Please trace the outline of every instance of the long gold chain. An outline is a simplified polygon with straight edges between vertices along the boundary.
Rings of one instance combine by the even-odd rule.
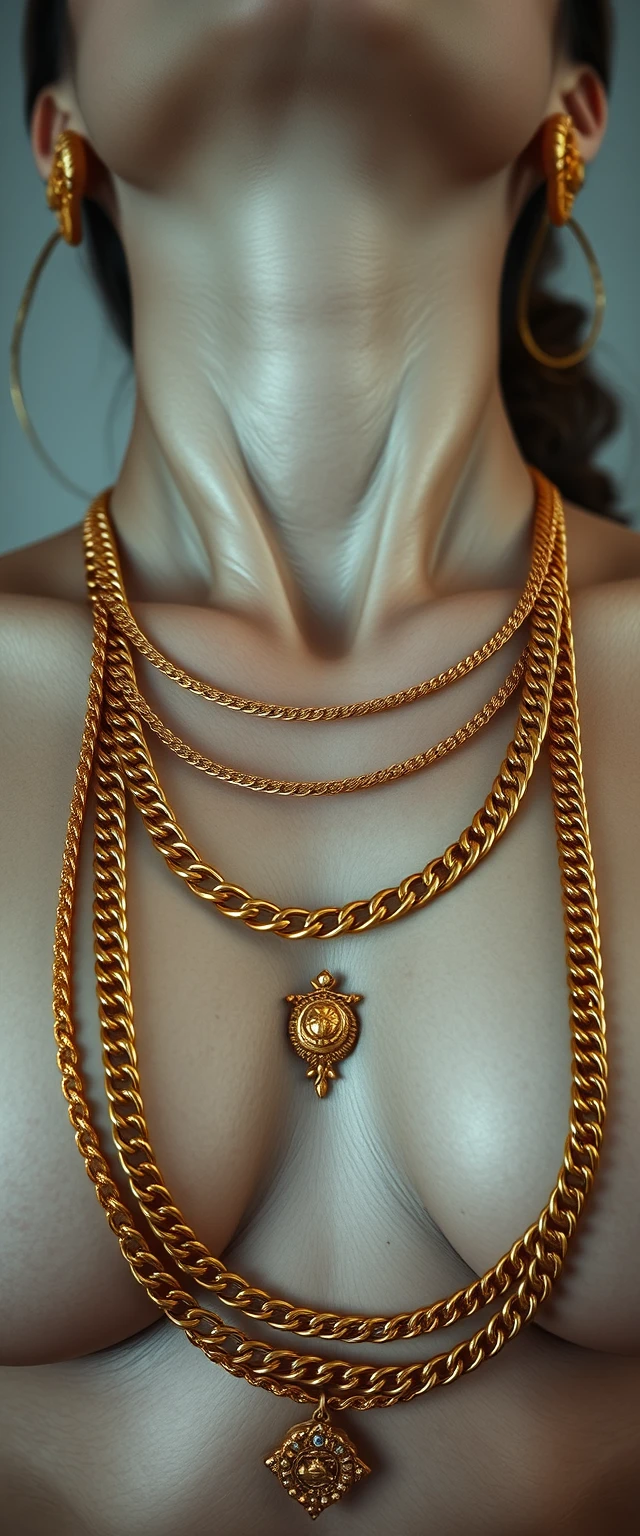
[[[366,701],[326,706],[295,706],[261,701],[228,692],[193,676],[164,656],[140,629],[128,603],[109,514],[110,492],[103,493],[89,510],[85,523],[85,536],[92,549],[93,581],[116,629],[132,643],[139,653],[174,682],[208,700],[230,709],[261,717],[310,723],[346,720],[403,707],[426,697],[461,679],[489,659],[508,642],[531,614],[549,570],[555,541],[558,506],[553,486],[532,466],[530,470],[536,494],[531,567],[525,587],[512,613],[494,635],[483,645],[440,674],[403,690]]]
[[[130,782],[120,743],[111,734],[108,708],[102,721],[109,618],[94,589],[94,644],[87,713],[65,846],[54,949],[54,1014],[59,1066],[79,1149],[128,1264],[153,1301],[208,1357],[238,1377],[301,1402],[315,1402],[321,1393],[330,1407],[362,1409],[395,1405],[447,1383],[497,1352],[529,1322],[557,1279],[598,1166],[606,1109],[606,1043],[596,895],[584,793],[570,611],[565,579],[560,585],[561,633],[557,647],[541,632],[542,653],[554,673],[548,731],[554,808],[560,856],[566,932],[573,1054],[570,1128],[556,1187],[540,1218],[493,1269],[487,1296],[481,1290],[486,1277],[423,1314],[433,1314],[433,1327],[445,1326],[451,1307],[464,1317],[513,1284],[518,1288],[481,1330],[449,1352],[401,1367],[375,1367],[276,1350],[245,1336],[196,1304],[174,1276],[161,1269],[115,1186],[90,1117],[75,1044],[71,997],[71,938],[79,846],[95,752],[99,744],[99,834],[96,840],[96,932],[99,937],[99,983],[104,1026],[130,1032],[130,986],[112,944],[115,937],[126,954],[125,859],[125,778]],[[518,725],[522,740],[513,756],[508,753],[488,804],[496,813],[502,799],[509,813],[523,795],[522,779],[530,777],[544,703],[545,685],[534,636],[527,677],[532,698]],[[377,924],[351,922],[339,931],[352,932]],[[450,889],[452,864],[438,889]],[[425,904],[425,891],[406,910]],[[387,922],[403,914],[396,910],[381,919]]]
[[[289,1303],[252,1286],[242,1277],[231,1273],[199,1243],[164,1184],[150,1143],[135,1055],[135,1035],[128,974],[128,958],[124,933],[109,902],[101,902],[105,845],[113,854],[112,831],[114,821],[121,828],[117,856],[121,912],[125,912],[125,786],[115,741],[110,738],[108,747],[101,743],[98,778],[98,814],[96,826],[96,934],[103,1049],[114,1138],[133,1191],[152,1228],[180,1268],[227,1303],[281,1330],[309,1337],[338,1338],[358,1342],[373,1338],[378,1342],[413,1336],[454,1323],[510,1288],[527,1263],[523,1239],[491,1271],[455,1296],[425,1309],[384,1318],[330,1313]],[[114,975],[128,980],[115,1013],[112,1006]],[[101,985],[105,973],[110,978],[107,986]],[[142,1173],[137,1163],[142,1154]]]
[[[126,930],[126,788],[115,739],[103,730],[99,746],[96,789],[95,940],[103,1058],[114,1140],[134,1195],[151,1228],[180,1269],[227,1304],[275,1328],[297,1335],[359,1343],[369,1339],[378,1343],[430,1333],[469,1316],[504,1293],[526,1274],[533,1240],[543,1218],[548,1218],[562,1189],[558,1182],[541,1217],[488,1272],[464,1289],[430,1306],[391,1316],[334,1313],[315,1307],[306,1307],[274,1297],[228,1269],[199,1242],[165,1184],[150,1140],[137,1064]],[[114,884],[118,892],[118,903],[113,902]],[[216,1313],[207,1313],[209,1320],[217,1321]]]

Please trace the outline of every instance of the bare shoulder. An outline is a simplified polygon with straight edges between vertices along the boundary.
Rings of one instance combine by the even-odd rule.
[[[638,759],[640,755],[640,533],[604,522],[574,508],[567,518],[568,533],[574,548],[584,541],[574,560],[571,599],[584,762],[598,866],[609,910],[617,910],[621,889],[627,892],[627,909],[637,924],[637,869],[640,856],[640,820],[638,816]],[[629,933],[621,918],[618,924],[619,935]],[[622,954],[617,958],[620,966],[627,962]],[[572,576],[571,550],[568,567]],[[584,561],[582,572],[575,564]]]
[[[607,685],[615,697],[622,685],[629,683],[637,698],[640,687],[640,531],[611,522],[570,504],[566,506],[570,585],[578,657],[587,682],[591,678],[595,684]]]
[[[3,1034],[14,1017],[19,1018],[11,1041],[23,1033],[23,1018],[14,1014],[19,1005],[39,1020],[38,997],[47,995],[47,968],[50,944],[43,945],[42,936],[53,932],[61,859],[86,710],[92,646],[92,620],[89,608],[56,599],[4,593],[0,598],[0,741],[0,840],[3,856],[0,877],[0,971],[4,980],[0,1030]],[[35,988],[36,976],[42,992],[25,1000],[25,985]]]
[[[67,735],[83,716],[82,699],[86,692],[91,653],[92,623],[84,576],[81,523],[57,535],[0,557],[0,703],[3,719],[13,721],[13,731],[5,734],[5,749],[19,741],[32,743],[41,728],[49,733],[49,741]]]
[[[640,578],[640,529],[631,528],[588,511],[569,502],[565,502],[570,582],[573,592],[596,588]]]
[[[640,531],[610,521],[571,504],[565,504],[568,541],[568,562],[577,660],[581,692],[592,696],[601,725],[604,714],[617,709],[624,695],[628,707],[622,712],[628,723],[635,719],[632,700],[640,701]]]
[[[75,602],[82,602],[85,592],[82,526],[81,521],[61,533],[25,546],[0,557],[0,594],[55,598]]]
[[[71,762],[79,744],[85,710],[92,651],[92,618],[89,605],[38,596],[0,593],[0,716],[3,721],[0,752],[3,760],[3,782],[5,789],[12,761],[18,769],[26,756],[37,765],[41,776],[45,764],[48,775],[54,757],[60,757],[59,767]]]

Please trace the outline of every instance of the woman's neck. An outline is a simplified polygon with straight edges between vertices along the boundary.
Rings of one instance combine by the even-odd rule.
[[[339,116],[306,100],[263,154],[244,123],[213,140],[172,199],[121,188],[120,217],[135,297],[138,402],[132,438],[113,499],[113,513],[136,596],[222,607],[319,654],[343,655],[416,607],[448,592],[520,582],[526,570],[533,489],[509,425],[498,385],[498,312],[500,279],[515,193],[505,173],[481,184],[443,188],[422,161],[406,158],[401,177],[365,160]]]

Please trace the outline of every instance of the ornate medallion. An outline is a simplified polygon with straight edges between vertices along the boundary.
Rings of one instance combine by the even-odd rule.
[[[57,214],[60,232],[67,244],[74,246],[82,244],[82,200],[86,190],[88,175],[87,151],[84,139],[77,133],[68,131],[61,134],[57,142],[55,155],[47,186],[47,200],[49,208]]]
[[[544,136],[543,151],[544,170],[548,184],[548,205],[551,222],[558,227],[567,223],[571,216],[575,199],[584,185],[585,169],[575,129],[571,117],[565,114],[555,114],[548,121]]]
[[[312,1519],[317,1519],[327,1508],[341,1500],[352,1487],[370,1473],[370,1468],[361,1460],[351,1440],[332,1425],[323,1400],[310,1421],[299,1423],[291,1428],[281,1446],[265,1460],[265,1465],[273,1471],[285,1492],[303,1506]]]
[[[336,989],[336,979],[324,970],[311,983],[313,991],[305,995],[289,995],[285,1001],[293,1005],[288,1024],[289,1038],[296,1053],[310,1065],[306,1076],[315,1080],[316,1092],[320,1098],[326,1097],[330,1080],[338,1077],[333,1065],[351,1054],[358,1040],[359,1024],[352,1005],[362,1002],[362,996],[340,994]]]

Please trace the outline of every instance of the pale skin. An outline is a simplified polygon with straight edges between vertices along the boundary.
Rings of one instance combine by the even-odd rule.
[[[526,579],[533,492],[497,387],[497,294],[509,231],[537,180],[535,138],[550,112],[571,111],[587,163],[595,158],[606,126],[606,97],[595,72],[553,50],[556,0],[208,0],[72,0],[75,67],[40,96],[33,119],[34,156],[44,178],[62,126],[85,134],[102,166],[93,190],[119,224],[134,291],[138,411],[112,504],[128,587],[144,628],[188,669],[250,694],[307,703],[362,697],[401,687],[460,658],[499,626]],[[171,878],[131,817],[130,930],[140,1070],[157,1158],[177,1202],[203,1242],[252,1281],[305,1304],[390,1313],[450,1293],[495,1262],[545,1205],[561,1161],[569,1114],[569,1031],[560,896],[547,764],[542,759],[516,825],[480,871],[421,915],[383,933],[329,944],[285,945],[223,923]],[[3,1506],[19,1536],[290,1536],[306,1525],[261,1462],[303,1410],[224,1375],[164,1322],[130,1275],[84,1171],[61,1096],[51,1028],[51,946],[62,846],[84,711],[91,631],[79,527],[0,561],[3,743],[1,966],[3,977],[2,1185],[1,1451]],[[640,1383],[637,1299],[640,1053],[637,994],[640,538],[571,505],[567,521],[588,801],[600,900],[610,1048],[610,1129],[597,1182],[563,1278],[529,1330],[469,1377],[395,1412],[350,1415],[345,1426],[374,1470],[365,1488],[324,1518],[323,1531],[412,1536],[595,1536],[636,1530]],[[511,707],[468,748],[425,776],[373,794],[300,804],[248,795],[207,781],[152,744],[160,776],[190,836],[231,878],[279,900],[318,904],[370,892],[419,867],[457,835],[487,794],[515,720]],[[479,708],[514,662],[518,640],[470,679],[409,712],[337,727],[272,726],[216,711],[141,668],[146,693],[175,728],[218,758],[301,779],[359,771],[424,748]],[[285,1043],[283,998],[326,967],[365,999],[361,1043],[322,1104]],[[95,1120],[109,1148],[93,978],[89,828],[78,902],[75,1015]],[[428,1357],[468,1334],[468,1324],[420,1343],[336,1352],[381,1363]]]

